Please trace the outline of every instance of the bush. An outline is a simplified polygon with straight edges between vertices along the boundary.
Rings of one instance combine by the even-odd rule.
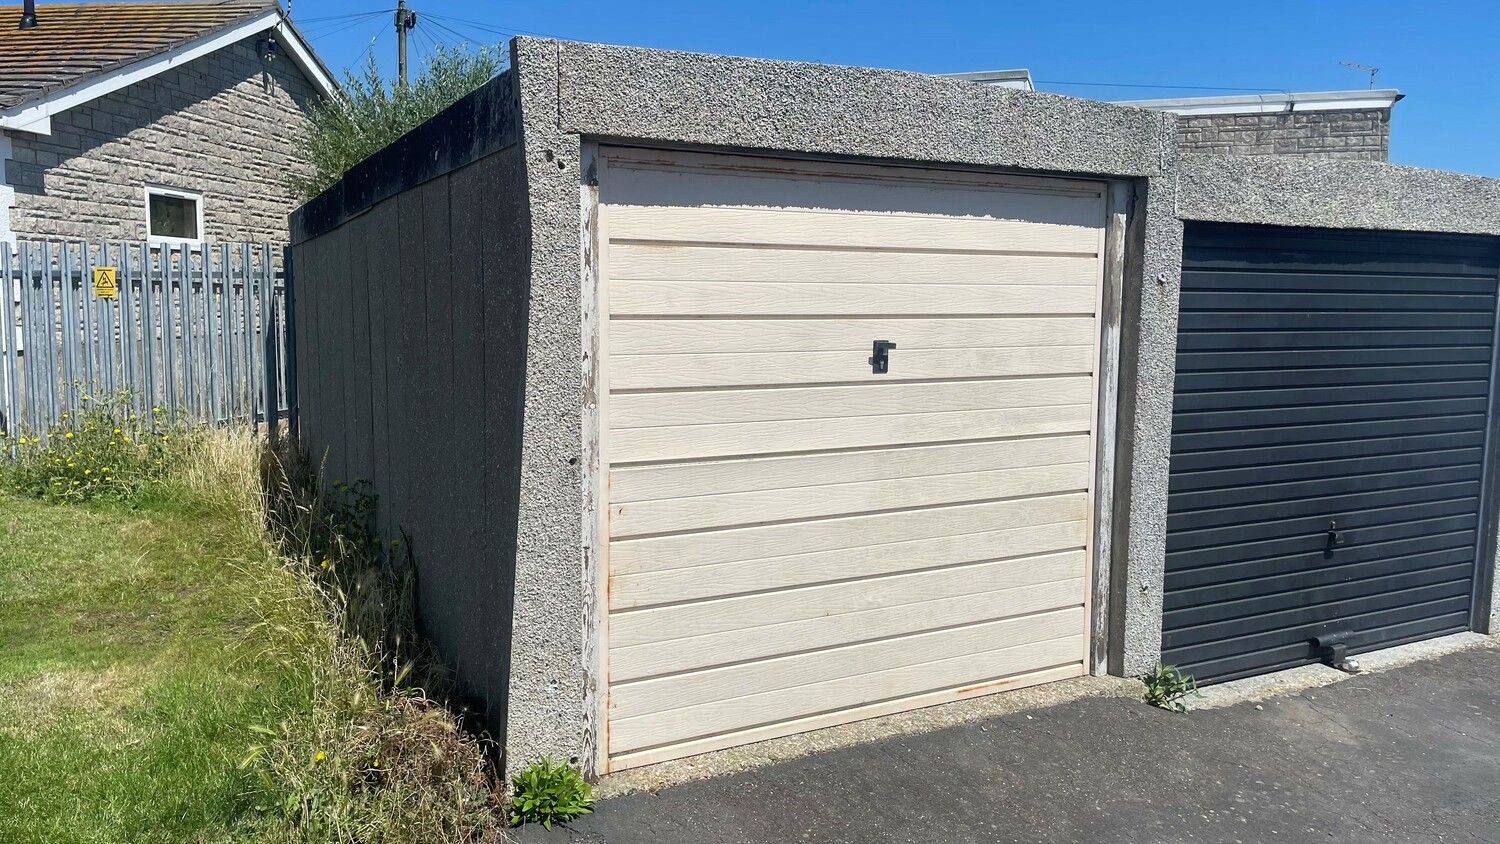
[[[1145,700],[1148,704],[1171,711],[1182,712],[1186,711],[1186,706],[1183,701],[1190,697],[1200,697],[1193,675],[1183,673],[1173,666],[1158,665],[1155,670],[1142,677],[1147,688]]]
[[[103,498],[126,499],[164,481],[200,437],[200,431],[174,422],[161,407],[144,416],[135,412],[127,392],[104,399],[84,393],[79,411],[63,411],[61,421],[44,434],[18,434],[13,441],[0,435],[0,450],[15,446],[16,458],[0,463],[0,478],[6,487],[20,495],[56,502],[75,502]]]
[[[591,812],[593,800],[591,786],[574,767],[544,759],[533,764],[512,778],[513,792],[510,810],[511,824],[539,823],[549,830],[554,823],[563,823]]]
[[[372,55],[360,74],[346,73],[340,96],[313,106],[309,123],[299,144],[311,166],[306,173],[289,175],[290,188],[302,199],[312,198],[339,180],[347,170],[488,81],[502,68],[503,60],[498,49],[486,47],[474,49],[438,47],[405,88],[383,77]]]

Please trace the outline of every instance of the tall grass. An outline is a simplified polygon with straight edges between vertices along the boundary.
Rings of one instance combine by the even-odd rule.
[[[257,769],[264,799],[273,803],[280,822],[267,831],[269,840],[348,842],[505,841],[503,814],[488,748],[431,696],[447,690],[447,679],[415,635],[410,568],[403,543],[381,543],[373,528],[374,497],[362,489],[342,487],[321,495],[310,463],[294,445],[283,441],[279,448],[260,453],[260,519],[266,541],[282,562],[281,572],[296,584],[295,590],[268,590],[256,609],[262,625],[275,625],[282,650],[273,656],[290,670],[302,671],[315,694],[311,713],[266,727],[244,763]],[[230,460],[240,471],[247,464]]]
[[[40,438],[28,436],[19,460],[0,459],[0,481],[13,501],[46,516],[51,534],[33,517],[20,559],[35,560],[36,573],[0,574],[0,641],[13,643],[12,678],[0,691],[54,687],[65,680],[80,688],[120,688],[109,705],[65,701],[53,707],[0,707],[10,718],[21,712],[45,727],[0,732],[0,796],[14,804],[0,809],[0,839],[97,841],[135,839],[151,828],[151,840],[415,844],[435,841],[504,842],[505,819],[488,747],[439,702],[448,682],[414,634],[410,565],[403,545],[379,542],[372,523],[373,499],[361,488],[319,492],[311,465],[288,442],[272,452],[254,432],[168,424],[159,414],[138,420],[102,403]],[[25,597],[44,573],[56,603],[28,606]],[[53,638],[31,656],[17,652],[25,628]],[[95,579],[121,584],[113,594],[94,594]],[[84,764],[100,748],[111,748],[110,757]],[[126,548],[120,537],[138,537],[142,549]],[[75,562],[96,553],[93,568]],[[88,800],[91,788],[109,795]]]

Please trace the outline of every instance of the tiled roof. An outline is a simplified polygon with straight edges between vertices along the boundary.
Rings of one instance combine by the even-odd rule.
[[[25,30],[18,29],[22,6],[0,6],[0,108],[9,108],[119,66],[130,64],[275,8],[274,0],[228,0],[222,2],[115,2],[80,4],[38,4],[37,9],[38,26]]]

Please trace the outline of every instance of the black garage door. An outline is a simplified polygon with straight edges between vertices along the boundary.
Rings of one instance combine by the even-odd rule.
[[[1491,239],[1299,230],[1254,226],[1189,225],[1185,247],[1169,497],[1163,661],[1212,682],[1313,662],[1312,636],[1345,633],[1351,653],[1471,629],[1483,522],[1499,247]]]

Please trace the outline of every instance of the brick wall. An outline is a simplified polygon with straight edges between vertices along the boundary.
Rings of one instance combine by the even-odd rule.
[[[1317,156],[1380,161],[1387,160],[1389,148],[1390,108],[1373,109],[1293,112],[1254,114],[1178,115],[1180,145],[1185,151],[1229,154]]]
[[[52,117],[52,135],[11,134],[11,160],[5,162],[5,181],[15,192],[10,224],[16,238],[82,238],[143,239],[146,235],[145,187],[148,183],[203,193],[204,236],[210,239],[249,240],[287,240],[286,216],[296,203],[284,183],[285,175],[306,167],[295,148],[316,90],[285,55],[268,64],[260,59],[251,38]]]

